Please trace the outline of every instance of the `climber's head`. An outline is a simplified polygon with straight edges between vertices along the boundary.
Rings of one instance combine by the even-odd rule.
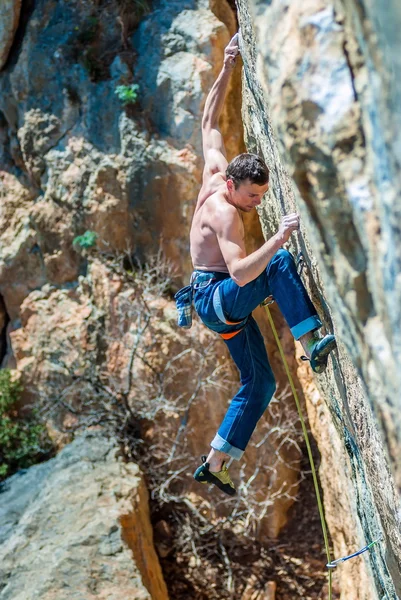
[[[261,203],[261,199],[268,189],[269,185],[269,172],[268,168],[262,159],[255,154],[243,153],[232,160],[229,164],[226,171],[227,189],[231,203],[243,210],[247,212]]]

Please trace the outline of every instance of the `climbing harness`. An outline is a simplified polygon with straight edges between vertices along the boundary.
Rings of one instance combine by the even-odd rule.
[[[328,600],[332,600],[332,572],[338,565],[367,551],[374,545],[383,539],[381,536],[364,547],[360,550],[352,554],[332,561],[331,558],[328,538],[327,527],[324,515],[323,506],[320,493],[316,471],[310,444],[309,437],[303,415],[299,399],[280,340],[268,305],[275,301],[269,296],[262,304],[266,310],[269,322],[271,326],[290,385],[294,398],[298,412],[307,448],[308,455],[312,473],[314,485],[325,545],[325,548],[328,561],[326,567],[329,569],[328,574],[329,593]]]
[[[234,331],[227,333],[218,333],[224,340],[228,340],[240,333],[245,326],[249,318],[247,317],[241,321],[235,322],[228,321],[225,316],[223,311],[221,298],[219,286],[217,286],[213,294],[213,306],[216,314],[218,318],[222,323],[230,325],[238,325],[239,327]]]
[[[192,325],[192,315],[194,294],[194,290],[201,289],[208,286],[212,283],[216,281],[216,275],[212,272],[203,272],[195,270],[191,275],[190,284],[180,289],[174,296],[176,302],[177,318],[177,325],[188,330]],[[241,332],[248,321],[248,317],[238,322],[233,322],[226,319],[222,306],[219,286],[217,286],[213,294],[213,306],[218,319],[223,324],[237,327],[233,330],[229,332],[219,332],[219,335],[225,340],[229,340]]]
[[[342,563],[363,553],[367,551],[374,545],[383,539],[382,536],[378,536],[380,537],[371,542],[364,547],[358,551],[354,553],[344,557],[335,560],[327,564],[326,565],[327,568],[332,569],[337,568],[338,564]]]

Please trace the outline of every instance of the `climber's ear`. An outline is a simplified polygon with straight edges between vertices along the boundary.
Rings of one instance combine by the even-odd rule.
[[[230,193],[233,193],[235,190],[235,185],[232,179],[228,178],[226,184],[227,182],[227,188]]]

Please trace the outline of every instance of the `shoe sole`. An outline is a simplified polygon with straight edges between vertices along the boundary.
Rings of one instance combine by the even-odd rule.
[[[318,358],[310,361],[311,367],[313,371],[319,374],[323,373],[327,367],[328,356],[330,352],[336,348],[337,344],[335,339],[331,340],[333,341],[328,342],[326,346],[320,351]]]
[[[220,490],[229,495],[232,496],[236,494],[236,490],[227,484],[225,484],[222,482],[209,471],[204,469],[202,464],[195,472],[194,476],[193,476],[196,481],[203,484],[210,483],[217,486]]]

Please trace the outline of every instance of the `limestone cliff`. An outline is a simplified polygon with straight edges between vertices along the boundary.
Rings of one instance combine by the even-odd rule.
[[[2,17],[0,25],[0,69],[2,69],[6,62],[10,51],[19,22],[21,7],[21,0],[8,0],[3,3],[2,10]]]
[[[306,276],[326,329],[337,334],[339,348],[328,374],[316,380],[322,399],[309,397],[308,411],[322,456],[321,475],[327,513],[337,555],[346,553],[383,533],[384,542],[371,556],[369,581],[354,572],[352,587],[344,583],[353,570],[352,562],[343,567],[342,598],[394,598],[401,593],[401,551],[399,499],[388,466],[389,462],[400,489],[400,373],[397,367],[400,356],[400,294],[399,177],[399,135],[393,124],[400,118],[394,100],[399,79],[399,41],[394,38],[394,28],[401,15],[396,5],[383,16],[382,9],[369,3],[310,1],[304,3],[238,1],[244,65],[244,117],[248,149],[263,154],[271,170],[272,189],[260,213],[266,236],[276,229],[281,214],[297,210],[302,215],[303,227],[292,251],[302,251],[308,268]]]
[[[132,16],[144,3],[135,3],[128,15],[126,3],[39,2],[35,5],[19,39],[15,41],[6,67],[0,75],[0,122],[3,208],[1,217],[0,286],[11,322],[19,318],[19,305],[27,295],[47,282],[58,286],[67,285],[85,272],[85,264],[71,246],[74,237],[88,229],[98,234],[98,248],[120,252],[129,249],[141,258],[158,249],[161,238],[165,254],[175,262],[178,273],[189,272],[190,264],[184,241],[199,180],[200,154],[199,122],[204,98],[216,74],[223,47],[229,38],[226,28],[205,5],[198,8],[195,2],[160,2],[160,6],[139,29],[132,28]],[[128,87],[139,84],[138,102],[125,105],[116,93],[118,86]],[[4,53],[10,47],[4,41]]]

